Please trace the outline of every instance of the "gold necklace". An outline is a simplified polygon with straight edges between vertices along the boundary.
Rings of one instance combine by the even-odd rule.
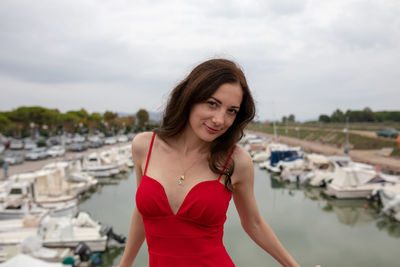
[[[178,178],[178,184],[181,185],[183,184],[185,177],[186,172],[194,166],[194,165],[197,161],[196,159],[187,169],[183,171],[182,176],[181,174]]]

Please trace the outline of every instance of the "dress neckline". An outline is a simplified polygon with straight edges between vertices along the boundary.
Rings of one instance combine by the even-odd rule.
[[[217,183],[225,188],[225,186],[220,182],[222,175],[221,173],[218,178],[219,179],[205,180],[197,183],[193,186],[190,189],[183,199],[183,200],[176,212],[175,214],[174,211],[173,211],[166,193],[165,188],[159,181],[147,175],[147,170],[155,138],[156,134],[154,131],[152,137],[151,142],[149,148],[145,167],[144,172],[142,178],[145,177],[149,178],[151,180],[155,181],[162,189],[164,197],[167,204],[172,215],[177,216],[184,205],[186,200],[193,190],[202,184],[204,184],[208,182],[217,182]],[[235,146],[234,145],[226,161],[223,169],[222,172],[224,172],[229,162],[235,148]],[[225,189],[230,193],[231,194],[230,190]]]
[[[172,208],[170,202],[166,193],[165,188],[159,181],[151,177],[146,174],[144,174],[143,177],[147,178],[150,180],[154,181],[155,183],[159,185],[159,186],[162,190],[165,201],[171,213],[171,215],[175,216],[179,216],[179,214],[183,206],[185,205],[186,201],[190,195],[191,195],[195,188],[199,187],[203,184],[214,182],[218,183],[221,186],[225,187],[220,181],[216,179],[210,180],[205,180],[197,183],[193,186],[190,189],[186,194],[182,202],[179,206],[179,207],[175,213]],[[230,193],[232,192],[227,191]]]

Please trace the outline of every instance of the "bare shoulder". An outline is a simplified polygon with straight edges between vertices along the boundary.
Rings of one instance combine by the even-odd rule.
[[[141,158],[146,155],[150,145],[151,140],[153,133],[151,132],[143,132],[138,134],[137,134],[133,140],[132,141],[132,152],[133,156],[137,158]]]
[[[235,166],[233,177],[232,175],[233,182],[238,182],[243,179],[246,179],[247,175],[253,172],[253,164],[252,159],[249,153],[239,146],[236,146],[235,150],[232,156],[233,160],[234,158]]]
[[[253,166],[252,159],[249,153],[239,146],[236,146],[236,147],[232,156],[235,161],[235,169],[236,167],[241,168],[252,168]]]

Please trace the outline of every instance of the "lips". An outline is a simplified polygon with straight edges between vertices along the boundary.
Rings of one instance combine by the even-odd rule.
[[[212,134],[216,134],[220,131],[217,129],[215,129],[210,127],[206,125],[205,124],[205,129],[206,129],[208,133]]]

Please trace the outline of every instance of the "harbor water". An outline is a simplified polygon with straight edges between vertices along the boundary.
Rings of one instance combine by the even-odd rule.
[[[286,248],[302,266],[314,266],[319,264],[323,267],[338,266],[400,266],[400,224],[386,216],[380,215],[372,202],[365,200],[337,200],[326,198],[322,193],[322,189],[298,187],[294,184],[282,184],[275,179],[266,171],[255,166],[255,195],[260,212]],[[80,209],[89,212],[93,218],[105,224],[112,225],[116,233],[128,234],[131,216],[135,203],[136,180],[135,173],[131,172],[109,180],[104,184],[98,186],[95,192],[81,201]],[[225,227],[224,243],[229,254],[237,266],[280,266],[273,258],[257,246],[246,234],[241,227],[240,221],[232,199],[228,212]],[[108,250],[103,256],[103,266],[117,265],[122,255],[124,248],[114,248]],[[133,266],[148,266],[148,259],[147,248],[144,243]]]

